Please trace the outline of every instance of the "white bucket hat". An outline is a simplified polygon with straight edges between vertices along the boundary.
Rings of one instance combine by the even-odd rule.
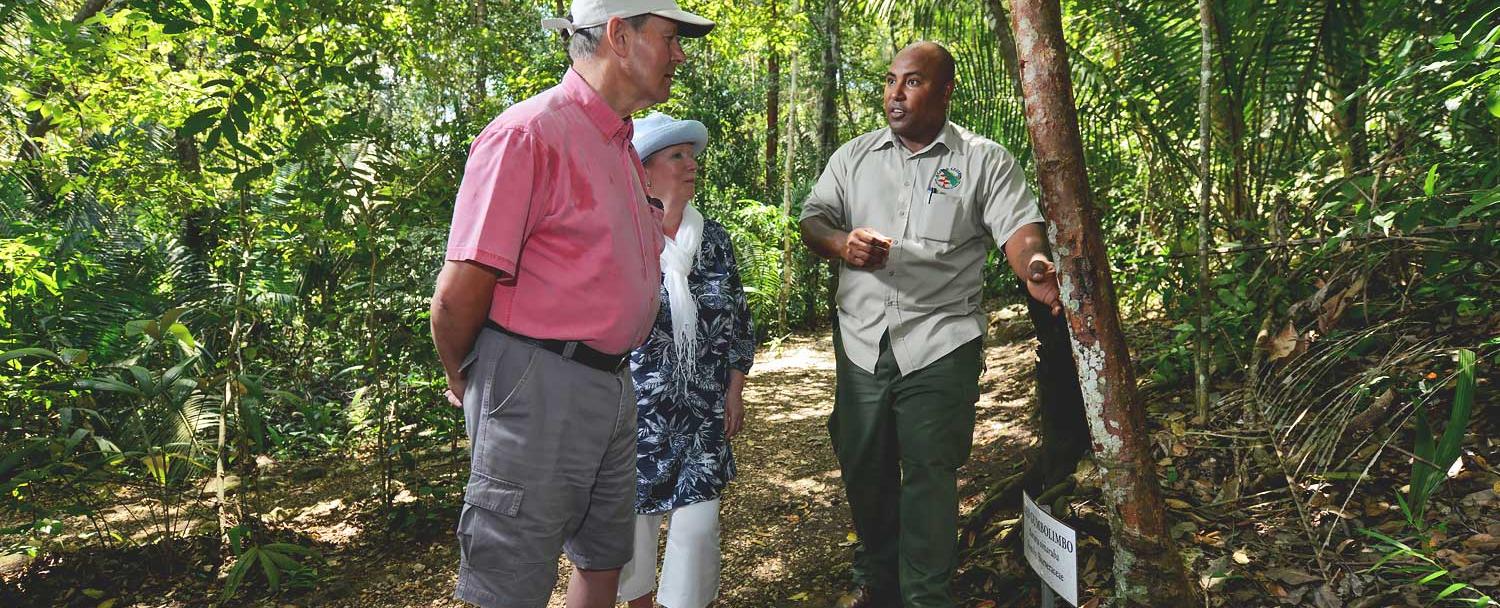
[[[643,161],[655,153],[669,146],[686,143],[692,143],[695,156],[701,153],[706,146],[708,139],[707,129],[701,122],[694,120],[679,120],[660,112],[653,112],[647,116],[634,121],[634,135],[632,142],[639,156]]]
[[[573,0],[571,7],[571,21],[563,18],[549,18],[542,21],[543,28],[567,31],[570,35],[578,30],[604,25],[613,17],[627,18],[645,14],[653,14],[679,23],[679,35],[685,37],[702,37],[715,27],[715,22],[682,10],[674,0]]]

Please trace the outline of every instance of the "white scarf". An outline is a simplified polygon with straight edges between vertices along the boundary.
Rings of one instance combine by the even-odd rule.
[[[660,257],[660,264],[668,294],[677,378],[685,380],[691,378],[696,370],[698,306],[689,286],[688,276],[692,270],[702,241],[704,218],[695,207],[688,203],[684,208],[681,222],[674,237],[666,237],[664,249]]]

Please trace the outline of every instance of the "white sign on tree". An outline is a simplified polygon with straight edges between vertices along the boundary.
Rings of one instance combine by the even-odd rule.
[[[1024,554],[1033,571],[1052,589],[1060,596],[1074,606],[1078,605],[1076,532],[1041,509],[1027,494],[1023,491],[1023,520]]]

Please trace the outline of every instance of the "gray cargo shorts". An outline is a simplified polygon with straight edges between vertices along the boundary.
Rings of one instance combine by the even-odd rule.
[[[457,529],[462,557],[454,598],[487,608],[543,608],[556,584],[558,554],[564,550],[576,567],[591,570],[618,569],[632,558],[636,483],[636,402],[629,369],[613,374],[585,366],[486,327],[464,364],[467,387],[463,397],[466,431],[471,441],[471,472]]]

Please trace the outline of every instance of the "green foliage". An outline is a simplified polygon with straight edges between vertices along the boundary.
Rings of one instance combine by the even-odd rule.
[[[1444,567],[1429,553],[1419,548],[1426,545],[1419,542],[1408,544],[1373,529],[1361,528],[1360,532],[1381,543],[1376,549],[1384,555],[1367,572],[1388,569],[1411,576],[1409,585],[1427,588],[1438,588],[1433,599],[1434,604],[1444,601],[1460,603],[1478,607],[1494,604],[1494,599],[1467,583],[1454,580],[1452,571]],[[1465,591],[1467,595],[1457,595]],[[1395,562],[1400,565],[1388,565]]]
[[[1403,505],[1409,509],[1409,518],[1416,526],[1421,527],[1430,495],[1447,476],[1447,471],[1459,457],[1462,444],[1473,412],[1476,381],[1475,370],[1475,352],[1465,349],[1460,349],[1457,356],[1459,365],[1457,386],[1447,424],[1440,438],[1433,437],[1425,412],[1419,408],[1416,414],[1416,423],[1413,467],[1408,498]]]
[[[242,526],[231,529],[229,534],[231,550],[236,556],[235,563],[228,572],[219,600],[220,605],[234,597],[248,576],[258,572],[264,578],[272,594],[282,591],[284,577],[288,579],[286,587],[309,588],[316,583],[316,572],[313,568],[298,561],[292,556],[300,556],[316,560],[321,558],[317,552],[306,547],[290,543],[263,543],[257,544],[243,542],[250,533]]]
[[[102,544],[125,544],[130,535],[100,515],[119,495],[205,509],[197,489],[219,462],[253,487],[256,456],[344,455],[379,459],[387,481],[416,475],[417,453],[435,445],[456,445],[463,424],[439,394],[442,378],[428,336],[428,306],[470,140],[503,109],[556,83],[568,65],[559,38],[536,27],[557,5],[533,0],[488,0],[482,19],[470,1],[194,0],[89,2],[26,0],[0,8],[0,345],[0,507],[16,524],[0,533],[0,551],[42,552],[63,534]],[[1261,321],[1285,316],[1324,285],[1349,276],[1367,277],[1370,302],[1324,330],[1333,334],[1366,320],[1403,315],[1474,322],[1494,314],[1500,295],[1500,165],[1493,161],[1500,111],[1500,55],[1492,2],[1365,2],[1364,17],[1336,12],[1328,1],[1221,2],[1213,124],[1213,245],[1241,249],[1211,258],[1210,336],[1196,336],[1196,278],[1197,16],[1190,2],[1073,0],[1063,4],[1088,169],[1126,318],[1157,320],[1170,336],[1138,353],[1159,384],[1190,378],[1192,347],[1207,338],[1220,376],[1245,368]],[[761,337],[778,340],[784,275],[791,277],[786,314],[791,329],[815,327],[826,318],[828,267],[804,253],[792,219],[826,159],[819,149],[823,48],[833,37],[817,3],[764,3],[684,1],[721,25],[708,39],[690,41],[665,112],[702,121],[711,132],[696,204],[729,228]],[[832,138],[838,143],[881,126],[882,77],[894,49],[922,36],[948,43],[960,63],[952,119],[1000,142],[1030,166],[1024,115],[983,1],[882,1],[847,4],[838,33]],[[237,579],[287,583],[291,551],[262,541],[238,552]],[[1015,298],[1014,281],[995,257],[984,296]],[[1363,114],[1364,159],[1338,117],[1357,102]],[[166,540],[185,532],[164,508],[149,523]],[[427,505],[457,490],[424,480],[415,484]],[[767,55],[779,52],[781,97],[771,100]],[[387,521],[413,526],[431,517],[406,506]],[[798,138],[789,176],[782,169],[790,137]],[[767,155],[773,107],[780,139]],[[790,91],[794,56],[799,87]]]

